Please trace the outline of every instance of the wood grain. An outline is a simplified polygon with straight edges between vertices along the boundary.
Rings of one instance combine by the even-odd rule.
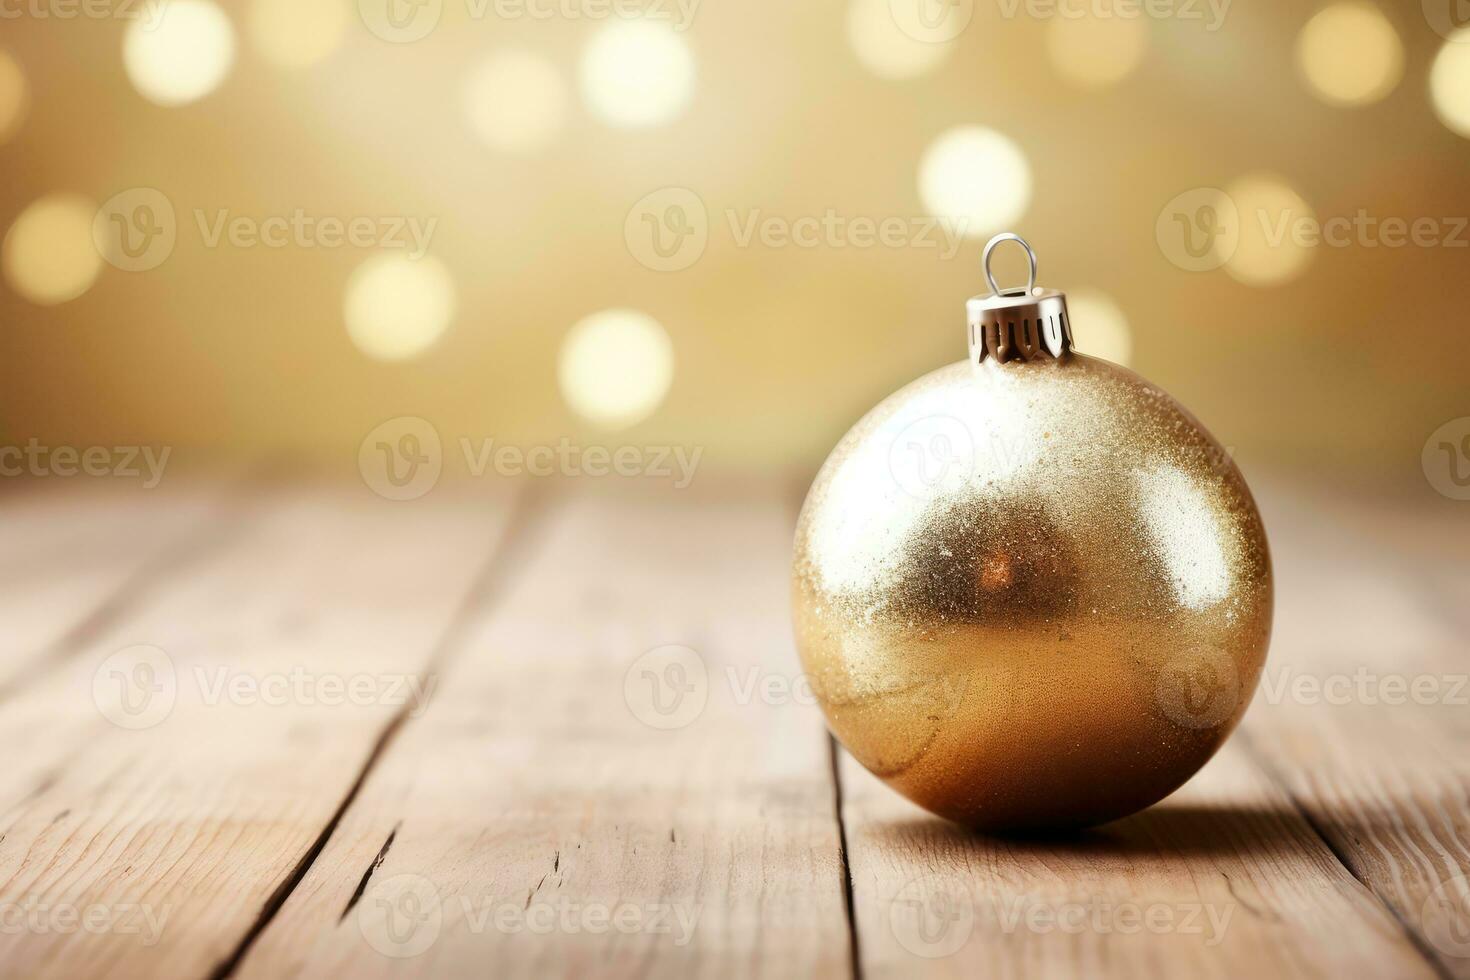
[[[0,574],[0,729],[8,755],[0,780],[0,974],[22,976],[584,976],[1194,975],[1470,977],[1470,714],[1465,637],[1470,629],[1470,538],[1459,510],[1359,504],[1321,488],[1258,482],[1279,576],[1276,634],[1265,680],[1241,731],[1195,781],[1151,811],[1083,835],[979,838],[916,811],[835,750],[800,682],[787,619],[790,509],[769,485],[652,493],[584,483],[529,495],[530,506],[439,491],[423,501],[388,505],[358,487],[301,485],[249,492],[247,514],[218,486],[167,485],[146,495],[80,490],[0,497],[7,556]],[[141,646],[162,649],[175,686],[169,713],[141,729],[109,694],[132,689]],[[344,704],[288,686],[298,676],[370,680],[368,698]],[[261,679],[281,679],[285,691],[250,693]]]
[[[776,492],[742,502],[672,494],[617,501],[579,494],[552,505],[516,581],[471,627],[430,713],[406,726],[371,775],[323,853],[244,963],[242,977],[406,976],[648,976],[847,975],[849,942],[831,774],[824,731],[817,712],[773,693],[797,671],[787,621],[786,574],[790,513]],[[701,713],[661,715],[625,695],[625,683],[642,689],[648,669],[662,682],[668,661],[644,653],[670,643],[691,647],[699,659],[686,675],[692,705],[708,696]],[[396,922],[401,943],[386,934]]]
[[[317,846],[385,731],[401,711],[406,679],[419,676],[488,557],[509,509],[505,499],[414,509],[357,493],[309,488],[271,497],[249,532],[114,616],[63,668],[18,692],[0,716],[0,734],[19,765],[7,772],[0,812],[0,903],[8,917],[0,936],[0,961],[18,976],[204,977],[228,960]],[[156,646],[167,658],[150,678],[152,699],[141,699],[142,686],[126,691],[148,710],[138,717],[121,716],[107,692],[138,679],[136,645]]]
[[[1275,638],[1267,675],[1243,730],[1198,777],[1163,804],[1141,815],[1072,839],[988,840],[933,824],[846,759],[842,771],[862,961],[867,976],[907,973],[1011,975],[1024,972],[1132,976],[1167,964],[1172,973],[1322,976],[1370,968],[1377,975],[1468,974],[1470,906],[1458,884],[1465,871],[1467,828],[1466,765],[1470,714],[1443,704],[1392,706],[1357,695],[1330,703],[1296,694],[1300,677],[1320,683],[1335,675],[1414,673],[1413,665],[1450,685],[1464,672],[1463,630],[1445,610],[1470,608],[1446,597],[1468,580],[1446,568],[1456,524],[1417,521],[1417,539],[1375,511],[1354,510],[1291,487],[1271,485],[1264,507],[1275,545],[1279,597]],[[1208,932],[1127,933],[1092,910],[1159,907],[1164,922],[1201,904],[1227,923],[1213,944]],[[954,952],[923,937],[938,936],[945,910],[973,932]],[[1088,924],[1070,933],[1049,921],[1062,912],[1085,915]],[[911,901],[928,900],[926,922]],[[1037,928],[1022,912],[1035,909]]]
[[[222,516],[238,486],[235,481],[197,482],[185,489],[166,482],[151,490],[102,486],[93,480],[52,486],[32,484],[6,494],[0,507],[0,540],[5,543],[5,560],[0,569],[0,621],[7,625],[0,637],[0,702],[74,651],[139,589],[172,572],[183,572],[190,550],[206,547],[223,531]]]
[[[1090,832],[1040,838],[979,836],[934,819],[898,798],[843,754],[844,809],[864,976],[1073,976],[1130,978],[1144,975],[1325,977],[1349,975],[1368,962],[1379,976],[1426,977],[1434,973],[1377,900],[1346,871],[1278,789],[1232,743],[1181,791],[1149,811]]]
[[[1272,655],[1243,734],[1253,754],[1278,781],[1351,871],[1386,903],[1423,952],[1447,975],[1470,979],[1470,666],[1466,638],[1470,631],[1470,526],[1462,515],[1428,501],[1423,507],[1371,506],[1336,495],[1279,486],[1263,498],[1263,510],[1275,542],[1279,605]]]

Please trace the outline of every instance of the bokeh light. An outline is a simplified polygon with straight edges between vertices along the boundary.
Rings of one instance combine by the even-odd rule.
[[[1000,133],[978,126],[964,126],[951,129],[940,135],[925,151],[919,170],[919,190],[926,208],[934,215],[962,222],[962,232],[969,237],[985,237],[1010,225],[1022,216],[1029,204],[1031,192],[1031,175],[1025,156],[1014,142]]]
[[[210,0],[168,0],[157,17],[131,19],[124,35],[124,67],[135,88],[147,99],[161,106],[178,106],[198,100],[218,87],[231,69],[235,54],[234,31],[227,16]]]
[[[1311,91],[1325,102],[1336,105],[1360,105],[1378,101],[1391,92],[1403,76],[1404,52],[1397,31],[1375,5],[1362,2],[1343,2],[1324,8],[1309,20],[1298,36],[1296,50],[1297,64]]]
[[[858,59],[867,70],[884,79],[903,79],[915,77],[932,70],[945,61],[953,49],[952,42],[929,42],[915,38],[902,30],[890,7],[890,0],[851,0],[848,7],[847,28],[849,41]]]
[[[80,296],[93,285],[102,267],[102,258],[94,246],[92,230],[97,208],[95,203],[80,195],[58,194],[39,199],[24,210],[10,227],[0,248],[4,278],[17,293],[38,305],[54,305]]]
[[[1070,81],[1086,88],[1100,88],[1119,82],[1137,68],[1147,50],[1149,26],[1145,18],[1089,15],[1076,17],[1054,17],[1050,19],[1046,40],[1048,54],[1055,70]]]
[[[490,147],[515,152],[527,152],[543,147],[552,141],[564,124],[566,111],[566,88],[555,67],[542,57],[522,51],[502,51],[489,56],[473,69],[466,81],[463,96],[464,109],[473,132]]]
[[[1131,363],[1133,350],[1132,331],[1125,314],[1112,298],[1100,291],[1092,289],[1079,289],[1067,293],[1068,311],[1072,327],[1074,347],[1080,352],[1126,366]]]
[[[563,340],[559,362],[559,383],[566,402],[579,415],[604,429],[617,430],[634,425],[651,415],[663,401],[673,380],[674,358],[672,345],[665,329],[652,317],[634,310],[616,309],[595,313],[576,324]]]
[[[0,143],[5,142],[21,125],[29,108],[30,94],[27,79],[19,64],[8,52],[0,50]]]
[[[667,25],[648,21],[627,21],[608,24],[596,34],[583,53],[580,65],[580,83],[583,97],[593,115],[607,124],[623,127],[650,127],[670,122],[682,113],[692,99],[695,79],[695,59],[680,35]]]
[[[1430,74],[1430,94],[1435,111],[1444,124],[1460,135],[1470,137],[1470,28],[1463,28],[1448,39],[1434,59]]]
[[[1224,267],[1227,273],[1240,282],[1255,286],[1272,286],[1291,281],[1303,273],[1313,257],[1315,247],[1309,240],[1319,231],[1313,209],[1288,183],[1278,177],[1267,174],[1253,174],[1235,180],[1224,188],[1238,209],[1240,228],[1238,245]]]
[[[334,51],[340,43],[349,20],[349,0],[254,0],[250,10],[249,27],[255,45],[266,59],[283,68],[296,69],[307,67],[324,59]]]
[[[1429,25],[1414,0],[1318,0],[1305,6],[1204,7],[1179,19],[1134,15],[1107,1],[998,8],[965,0],[837,0],[821,12],[789,3],[684,6],[540,19],[561,2],[492,5],[374,0],[136,0],[134,18],[0,21],[0,151],[11,191],[0,210],[0,243],[29,204],[62,190],[107,203],[92,254],[53,257],[77,279],[48,289],[36,255],[0,273],[1,328],[23,382],[1,387],[0,415],[52,424],[47,393],[70,390],[78,343],[119,378],[65,408],[79,439],[110,437],[122,425],[132,440],[255,451],[274,442],[321,447],[360,439],[363,414],[413,412],[457,433],[489,427],[523,445],[569,426],[598,434],[559,384],[562,339],[583,316],[611,307],[643,310],[664,325],[674,349],[674,381],[654,414],[631,431],[699,442],[722,467],[770,471],[818,464],[830,433],[924,365],[883,355],[915,299],[985,291],[977,257],[992,233],[1021,232],[1041,255],[1041,281],[1072,296],[1079,351],[1127,363],[1117,335],[1132,327],[1132,362],[1207,414],[1229,419],[1231,387],[1209,368],[1267,303],[1320,311],[1277,332],[1282,355],[1313,350],[1325,321],[1345,340],[1329,362],[1343,380],[1282,388],[1302,431],[1284,436],[1264,413],[1242,414],[1232,438],[1259,451],[1372,470],[1336,432],[1364,428],[1367,411],[1340,391],[1374,383],[1372,365],[1348,354],[1412,291],[1428,320],[1454,322],[1456,261],[1454,217],[1470,209],[1470,30]],[[1376,104],[1341,109],[1314,95],[1297,51],[1345,4],[1397,33],[1404,55],[1398,84]],[[233,42],[233,63],[210,94],[180,108],[159,108],[124,73],[124,35],[156,43],[202,9]],[[1375,428],[1365,445],[1407,458],[1443,420],[1470,413],[1449,396],[1470,360],[1470,331],[1455,331],[1448,354],[1389,406],[1401,429]],[[741,402],[750,365],[762,365],[771,404],[803,409],[793,424],[763,431],[750,413],[710,413],[702,401]],[[431,257],[379,300],[359,265],[419,249]],[[259,351],[282,346],[309,369],[275,381],[270,406],[251,404],[271,361]],[[1303,201],[1346,240],[1294,241]],[[1233,178],[1267,172],[1284,201],[1259,210],[1250,181],[1225,191]],[[1399,222],[1429,230],[1433,245],[1384,246]],[[851,398],[805,406],[812,389],[847,377]],[[1189,345],[1150,345],[1156,326],[1189,323]],[[1024,278],[1019,248],[996,256],[1003,287]],[[213,372],[220,384],[201,404],[181,380]],[[1114,302],[1097,315],[1082,286],[1103,290]],[[144,191],[168,198],[174,213],[133,200]],[[672,50],[673,83],[647,50]],[[1273,384],[1286,375],[1286,356],[1261,369]],[[386,11],[413,24],[374,34]]]
[[[413,259],[400,255],[381,255],[366,261],[350,277],[345,292],[344,315],[350,338],[363,353],[380,360],[397,361],[412,358],[432,346],[448,328],[456,312],[457,302],[453,279],[444,264],[431,255]]]

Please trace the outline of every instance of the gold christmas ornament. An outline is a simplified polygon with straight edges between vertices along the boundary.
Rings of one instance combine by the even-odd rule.
[[[986,830],[1074,827],[1103,823],[1151,805],[1188,780],[1219,748],[1244,713],[1264,665],[1272,611],[1272,577],[1264,529],[1249,490],[1228,454],[1179,403],[1129,370],[1073,352],[1065,294],[1035,288],[1036,256],[1017,235],[1001,235],[987,245],[983,264],[992,294],[968,301],[971,358],[928,374],[881,402],[844,437],[823,466],[803,506],[796,538],[793,586],[797,645],[833,732],[855,758],[908,798],[939,815]],[[1003,241],[1020,242],[1031,261],[1025,288],[1000,291],[989,268],[994,248]]]

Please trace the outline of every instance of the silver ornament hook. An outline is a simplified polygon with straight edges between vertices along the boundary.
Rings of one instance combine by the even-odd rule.
[[[1015,241],[1026,251],[1029,267],[1029,275],[1024,294],[1029,296],[1036,287],[1038,264],[1036,255],[1027,242],[1017,234],[1007,232],[995,236],[987,243],[982,256],[983,270],[993,295],[999,296],[1003,294],[994,277],[991,267],[992,255],[997,246],[1006,241]]]

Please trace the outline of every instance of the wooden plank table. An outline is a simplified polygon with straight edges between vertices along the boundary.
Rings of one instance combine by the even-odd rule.
[[[804,692],[788,626],[787,565],[794,508],[791,484],[697,485],[682,492],[577,480],[441,488],[419,502],[389,503],[356,485],[261,477],[168,484],[148,493],[81,485],[8,485],[1,494],[0,729],[9,752],[0,779],[0,977],[689,976],[1470,976],[1470,561],[1470,512],[1369,505],[1314,488],[1257,479],[1279,578],[1276,633],[1264,683],[1240,732],[1194,781],[1150,811],[1083,834],[985,838],[929,817],[883,787],[836,747]]]

